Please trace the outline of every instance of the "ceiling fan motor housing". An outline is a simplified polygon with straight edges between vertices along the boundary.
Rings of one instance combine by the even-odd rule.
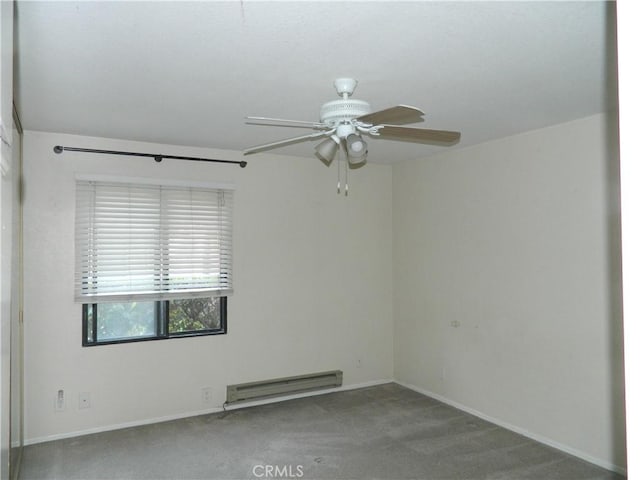
[[[341,100],[330,101],[326,103],[321,107],[320,116],[320,121],[326,125],[335,126],[344,122],[350,122],[354,119],[371,112],[371,108],[368,102],[354,99],[339,99]]]

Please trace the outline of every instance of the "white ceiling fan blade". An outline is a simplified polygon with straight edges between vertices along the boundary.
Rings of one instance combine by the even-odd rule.
[[[277,118],[253,116],[246,116],[247,124],[265,125],[282,126],[287,127],[310,128],[319,129],[324,128],[328,128],[328,126],[322,123],[318,122],[303,121]]]
[[[297,137],[294,137],[278,141],[251,147],[243,151],[244,155],[252,154],[271,149],[284,146],[295,143],[310,139],[329,135],[333,133],[336,129],[333,129],[326,132],[318,132],[305,135]]]
[[[455,144],[460,140],[461,132],[425,129],[398,126],[386,125],[377,126],[379,137],[384,139],[404,141],[419,143],[431,144],[447,146]]]
[[[417,123],[425,120],[421,117],[425,114],[423,111],[415,107],[404,105],[398,105],[393,107],[363,115],[355,119],[364,123],[373,125],[384,124],[401,125],[399,124]]]

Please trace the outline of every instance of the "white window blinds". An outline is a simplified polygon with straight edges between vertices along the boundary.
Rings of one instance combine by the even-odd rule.
[[[75,294],[77,302],[88,303],[154,300],[227,295],[232,292],[232,225],[233,191],[228,189],[136,184],[102,181],[77,180],[76,199],[76,239]]]

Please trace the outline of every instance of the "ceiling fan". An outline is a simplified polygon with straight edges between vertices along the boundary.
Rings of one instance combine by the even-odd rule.
[[[416,107],[400,105],[373,112],[368,102],[350,98],[358,82],[351,78],[339,78],[334,81],[335,89],[341,98],[324,104],[320,109],[320,122],[301,121],[267,117],[247,116],[247,123],[254,124],[306,128],[319,131],[300,136],[251,147],[244,151],[245,155],[272,149],[315,138],[327,137],[314,147],[316,156],[329,165],[340,148],[347,154],[349,164],[355,167],[365,163],[369,147],[363,138],[363,134],[383,139],[447,146],[457,143],[461,136],[460,132],[407,127],[402,125],[424,121],[424,112]]]

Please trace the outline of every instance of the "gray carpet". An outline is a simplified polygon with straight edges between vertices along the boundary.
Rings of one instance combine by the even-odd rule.
[[[619,479],[623,477],[580,460],[395,384],[386,385],[310,397],[278,403],[33,445],[25,448],[20,479],[38,479],[247,479],[264,478],[350,479]]]

